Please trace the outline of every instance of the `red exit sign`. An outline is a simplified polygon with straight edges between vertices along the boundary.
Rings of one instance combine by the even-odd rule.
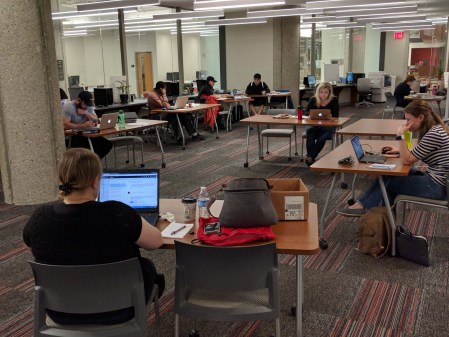
[[[403,39],[404,35],[404,32],[394,32],[394,39]]]

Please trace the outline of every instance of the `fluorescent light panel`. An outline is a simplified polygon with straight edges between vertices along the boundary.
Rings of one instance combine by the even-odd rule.
[[[327,9],[332,8],[353,7],[382,7],[386,4],[394,4],[396,5],[405,4],[405,1],[381,0],[326,0],[322,1],[310,1],[306,2],[306,9]]]
[[[424,19],[427,17],[424,15],[411,16],[409,15],[396,15],[392,16],[376,17],[364,18],[356,18],[356,21],[359,22],[371,23],[372,22],[395,22],[403,20],[419,20]]]
[[[404,25],[400,25],[392,27],[372,27],[372,29],[380,30],[384,30],[388,29],[393,30],[402,30],[407,28],[412,29],[422,29],[433,28],[435,27],[431,24],[427,25],[420,25],[412,24],[406,25],[408,24],[402,24]]]
[[[320,17],[304,18],[303,17],[303,22],[306,23],[329,22],[344,22],[348,19],[338,18],[334,16],[318,16]]]
[[[190,12],[182,12],[166,14],[154,15],[153,18],[155,20],[171,20],[184,19],[203,18],[216,17],[220,17],[224,16],[224,11],[222,10],[216,10],[212,11],[208,11]]]
[[[157,0],[115,0],[113,1],[106,1],[90,3],[82,4],[77,5],[77,10],[80,11],[98,10],[113,9],[118,9],[132,7],[140,6],[159,5],[161,1]]]
[[[217,9],[236,8],[261,7],[266,6],[285,5],[285,0],[226,0],[216,0],[218,1],[213,1],[207,2],[209,1],[194,2],[194,10],[196,11]]]
[[[435,29],[434,25],[433,27],[424,27],[416,26],[414,27],[404,27],[392,29],[392,28],[381,29],[380,31],[388,32],[389,31],[397,32],[398,31],[402,31],[419,30],[433,30]]]
[[[74,18],[81,17],[90,17],[95,16],[93,17],[112,15],[117,15],[117,11],[115,10],[107,10],[103,11],[93,10],[92,11],[80,12],[76,11],[64,12],[58,12],[52,13],[52,19],[54,20],[58,20]],[[126,10],[123,12],[126,13],[137,12],[137,8],[130,8]]]
[[[293,9],[282,9],[278,10],[256,11],[248,11],[247,13],[247,17],[256,18],[280,17],[293,16],[297,16],[315,14],[322,14],[324,10],[318,9],[320,10],[313,10],[309,11],[304,8],[295,8]]]
[[[362,11],[356,10],[339,11],[335,13],[335,17],[351,17],[374,16],[384,15],[403,14],[407,13],[412,14],[417,14],[417,5],[411,5],[413,6],[393,7],[386,8],[380,9],[366,9]]]
[[[346,22],[348,23],[337,23],[325,24],[326,28],[365,28],[365,25],[358,23],[352,23]]]
[[[395,26],[407,24],[430,24],[432,23],[426,20],[403,20],[405,21],[400,21],[385,23],[371,23],[372,27],[376,27]]]
[[[252,24],[265,23],[268,21],[264,18],[238,18],[234,19],[230,19],[210,20],[205,22],[206,26],[215,25],[229,25],[248,24]]]

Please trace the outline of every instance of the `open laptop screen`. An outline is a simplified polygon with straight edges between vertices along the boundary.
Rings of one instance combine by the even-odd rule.
[[[118,171],[104,171],[100,183],[100,188],[98,200],[102,202],[112,200],[123,202],[136,210],[140,212],[145,212],[158,211],[159,207],[159,169],[144,169],[131,171],[126,170]]]
[[[364,155],[364,152],[360,143],[358,136],[354,136],[351,140],[352,145],[356,156],[358,160]]]

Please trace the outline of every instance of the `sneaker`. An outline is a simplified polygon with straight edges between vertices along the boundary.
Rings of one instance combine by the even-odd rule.
[[[307,166],[311,166],[315,161],[312,157],[308,156],[306,156],[305,160],[304,158],[304,162],[305,162]]]
[[[203,140],[206,138],[198,133],[196,134],[198,135],[193,135],[192,138],[193,141],[199,140]]]
[[[357,209],[345,208],[343,209],[339,209],[336,211],[337,213],[345,216],[354,217],[359,217],[366,213],[366,210],[364,209]]]

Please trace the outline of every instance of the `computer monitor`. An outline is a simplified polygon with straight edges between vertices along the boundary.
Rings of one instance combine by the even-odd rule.
[[[105,106],[112,105],[113,103],[113,88],[100,88],[96,87],[98,88],[94,88],[94,97],[95,105],[98,106]]]
[[[170,97],[171,96],[179,96],[179,83],[177,82],[165,82],[166,88],[166,95]]]
[[[201,71],[196,71],[196,79],[199,80],[206,80],[207,76],[207,71],[205,70],[199,70]]]
[[[354,77],[352,72],[347,72],[346,81],[346,83],[350,84],[354,83]]]
[[[316,79],[315,75],[308,75],[307,77],[308,81],[308,85],[311,86],[315,86],[316,84]]]
[[[80,76],[78,75],[74,75],[76,76],[69,76],[68,79],[68,83],[69,87],[78,86],[79,86],[80,80]]]
[[[179,72],[167,72],[167,81],[174,82],[179,81]]]
[[[357,80],[360,78],[365,78],[365,73],[353,73],[353,83],[357,83]]]

